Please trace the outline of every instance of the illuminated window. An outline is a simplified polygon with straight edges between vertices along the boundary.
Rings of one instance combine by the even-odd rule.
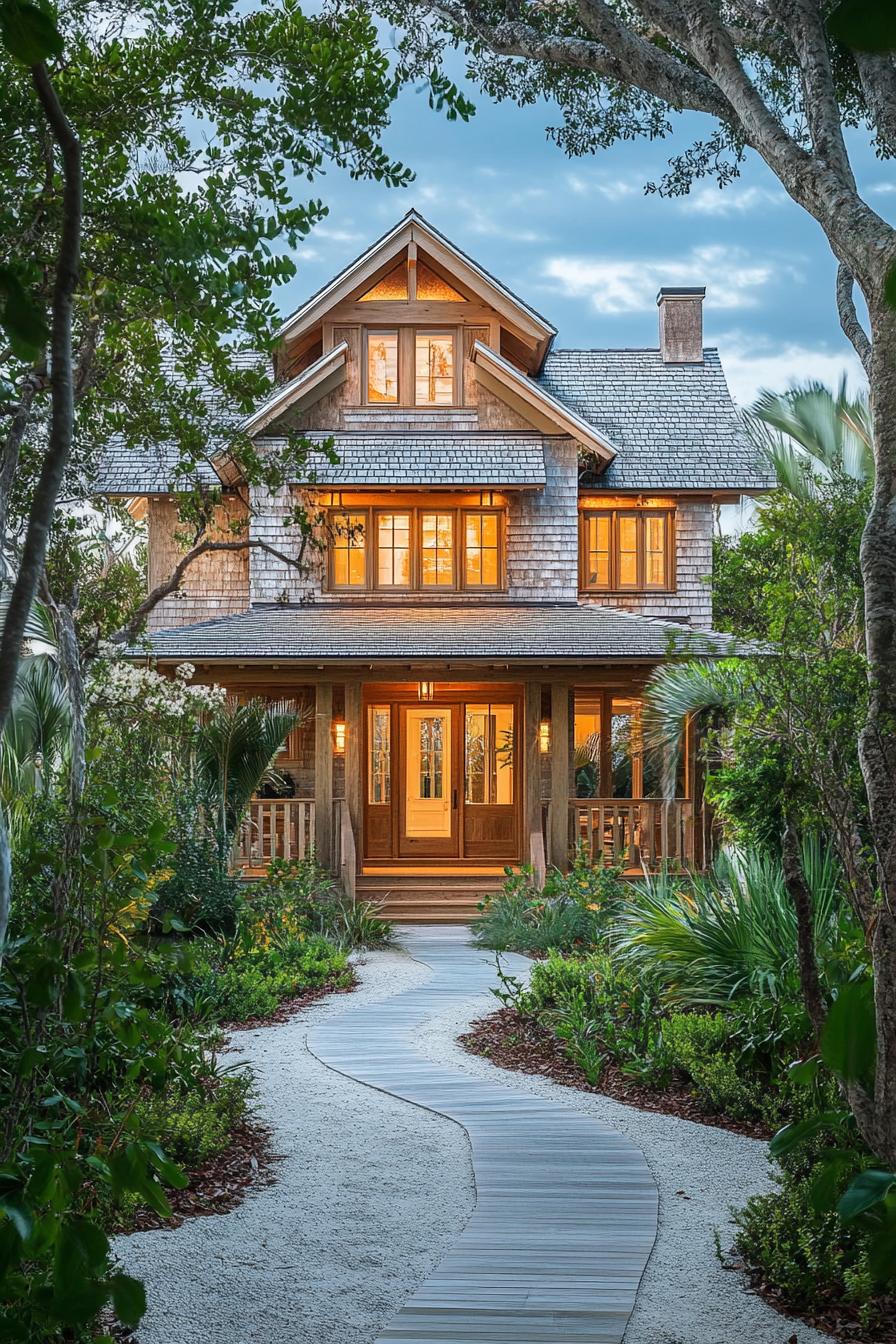
[[[407,301],[409,296],[406,262],[402,262],[386,275],[360,298],[360,302],[383,301]]]
[[[415,399],[417,405],[452,405],[455,399],[454,376],[454,337],[449,333],[435,333],[417,332],[415,339]]]
[[[586,591],[628,591],[671,590],[674,586],[673,510],[669,509],[609,509],[583,512],[581,523],[581,587]]]
[[[377,517],[377,584],[383,587],[410,587],[411,528],[411,515],[407,513],[379,513]]]
[[[368,725],[369,730],[368,801],[373,804],[388,804],[391,799],[391,714],[389,706],[378,706],[370,706]]]
[[[443,715],[426,716],[420,720],[419,789],[419,799],[443,799],[444,757],[444,743],[443,734],[445,719]]]
[[[422,513],[420,519],[421,585],[426,586],[452,586],[454,582],[454,515],[450,513]]]
[[[366,512],[343,512],[330,515],[332,534],[332,580],[334,588],[364,587],[367,581],[366,552]]]
[[[398,400],[398,331],[384,332],[370,331],[367,337],[367,400],[371,403],[381,403],[396,404]]]
[[[494,512],[466,512],[464,523],[464,585],[471,588],[482,587],[497,588],[500,583],[501,574],[500,551],[500,516]]]
[[[421,261],[417,267],[417,300],[463,302],[465,297],[438,275],[428,266]]]
[[[467,704],[465,714],[465,802],[469,804],[508,805],[513,804],[513,722],[514,712],[513,705]]]

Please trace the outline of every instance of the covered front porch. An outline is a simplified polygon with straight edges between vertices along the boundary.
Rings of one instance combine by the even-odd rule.
[[[248,874],[261,871],[273,858],[301,858],[311,853],[340,876],[347,893],[380,895],[423,888],[457,904],[462,893],[472,901],[499,884],[506,866],[531,865],[540,882],[549,863],[565,870],[576,847],[582,845],[592,862],[617,866],[632,875],[667,864],[702,869],[712,851],[711,820],[703,803],[699,761],[692,739],[680,763],[675,799],[662,799],[658,767],[642,746],[641,697],[648,670],[619,667],[588,676],[521,671],[508,679],[436,680],[433,673],[407,681],[334,677],[288,686],[257,670],[239,692],[289,698],[306,706],[305,717],[285,745],[277,765],[283,782],[277,796],[254,798],[238,845],[237,860]]]

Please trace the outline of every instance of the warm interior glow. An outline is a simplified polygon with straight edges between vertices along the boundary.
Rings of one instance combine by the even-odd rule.
[[[499,518],[497,514],[469,512],[465,518],[465,582],[467,587],[498,587],[500,580],[499,545]]]
[[[407,301],[409,296],[408,292],[407,263],[403,260],[397,266],[383,277],[369,290],[361,296],[360,302],[381,301]]]
[[[465,297],[444,280],[422,261],[418,261],[417,272],[417,300],[463,302]]]
[[[430,702],[434,699],[435,691],[435,683],[430,681],[421,681],[418,685],[418,699],[422,702]]]
[[[411,515],[407,513],[382,513],[377,516],[377,584],[384,587],[408,587],[410,583],[410,557]]]
[[[334,749],[337,754],[344,754],[346,745],[346,725],[344,721],[338,720],[333,722]]]
[[[338,587],[364,587],[367,581],[366,568],[366,513],[346,511],[331,515],[333,584]]]
[[[415,339],[415,400],[417,405],[451,405],[454,401],[454,337],[449,333],[430,333],[417,331]]]
[[[398,400],[398,332],[372,332],[368,333],[367,352],[367,402],[396,404]]]
[[[423,586],[452,586],[454,582],[454,515],[450,513],[421,513],[420,521],[421,582]]]
[[[551,728],[549,720],[542,720],[539,725],[538,736],[540,752],[543,754],[548,754],[550,750],[551,740]]]

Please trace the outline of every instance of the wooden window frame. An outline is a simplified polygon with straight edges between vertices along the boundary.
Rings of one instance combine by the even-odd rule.
[[[500,592],[506,590],[505,550],[506,509],[495,507],[474,507],[468,506],[459,509],[459,529],[462,539],[460,549],[460,586],[462,591],[471,592]],[[467,579],[467,561],[466,526],[467,518],[473,516],[481,517],[487,515],[494,516],[498,519],[497,538],[498,579],[497,584],[469,583]]]
[[[420,505],[343,506],[328,513],[362,517],[365,531],[365,585],[337,585],[334,580],[334,533],[330,528],[327,546],[326,589],[330,592],[348,595],[379,593],[412,594],[493,593],[506,591],[506,509],[499,506],[482,507],[432,504]],[[468,584],[466,578],[466,518],[470,515],[492,515],[498,518],[498,581],[496,585]],[[410,550],[409,582],[406,586],[380,583],[378,579],[378,520],[381,515],[408,514],[410,518],[409,540]],[[421,517],[425,514],[451,515],[453,535],[453,576],[451,585],[422,584],[422,532]]]
[[[591,594],[596,593],[626,595],[676,592],[676,509],[672,507],[653,508],[630,506],[581,509],[579,517],[579,592]],[[588,520],[598,517],[608,517],[610,521],[609,585],[587,583],[589,553],[588,546]],[[666,580],[663,584],[649,584],[646,580],[647,555],[646,544],[647,533],[646,518],[660,515],[665,518],[665,558]],[[619,518],[633,516],[637,519],[637,580],[635,585],[620,585]]]
[[[371,543],[370,530],[370,510],[366,508],[339,507],[328,510],[327,517],[327,587],[330,592],[360,593],[367,590],[369,580]],[[337,517],[357,517],[362,519],[364,542],[364,564],[365,578],[362,584],[338,584],[335,579],[335,554],[337,549],[350,550],[350,546],[336,547],[338,535],[330,520]]]
[[[441,410],[457,409],[463,405],[463,361],[464,355],[463,328],[450,324],[426,323],[398,323],[390,325],[371,323],[362,327],[362,406],[390,410],[402,409]],[[450,335],[453,348],[453,398],[451,403],[416,402],[416,339],[418,335]],[[397,373],[398,391],[397,400],[393,402],[373,401],[369,400],[369,338],[374,335],[397,334]]]

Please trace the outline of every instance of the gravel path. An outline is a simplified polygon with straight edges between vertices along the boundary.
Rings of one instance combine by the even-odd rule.
[[[147,1232],[119,1240],[116,1247],[126,1269],[145,1278],[151,1307],[139,1332],[140,1344],[370,1344],[404,1301],[430,1273],[466,1222],[475,1199],[466,1134],[449,1120],[365,1087],[325,1068],[305,1047],[308,1029],[324,1019],[423,984],[430,972],[400,951],[372,953],[360,969],[361,989],[315,1005],[288,1024],[238,1034],[233,1040],[258,1074],[260,1114],[275,1131],[276,1184],[255,1191],[231,1214],[190,1220],[177,1230]],[[714,1230],[719,1229],[723,1246],[732,1239],[728,1208],[769,1187],[763,1143],[683,1120],[636,1111],[608,1098],[568,1090],[541,1078],[506,1072],[460,1049],[455,1039],[471,1020],[495,1006],[492,997],[480,994],[432,1019],[417,1038],[423,1053],[468,1073],[539,1095],[607,1122],[631,1138],[644,1152],[660,1188],[660,1231],[625,1338],[625,1344],[741,1344],[830,1344],[829,1339],[801,1323],[788,1322],[743,1288],[741,1276],[721,1269],[715,1254]]]

